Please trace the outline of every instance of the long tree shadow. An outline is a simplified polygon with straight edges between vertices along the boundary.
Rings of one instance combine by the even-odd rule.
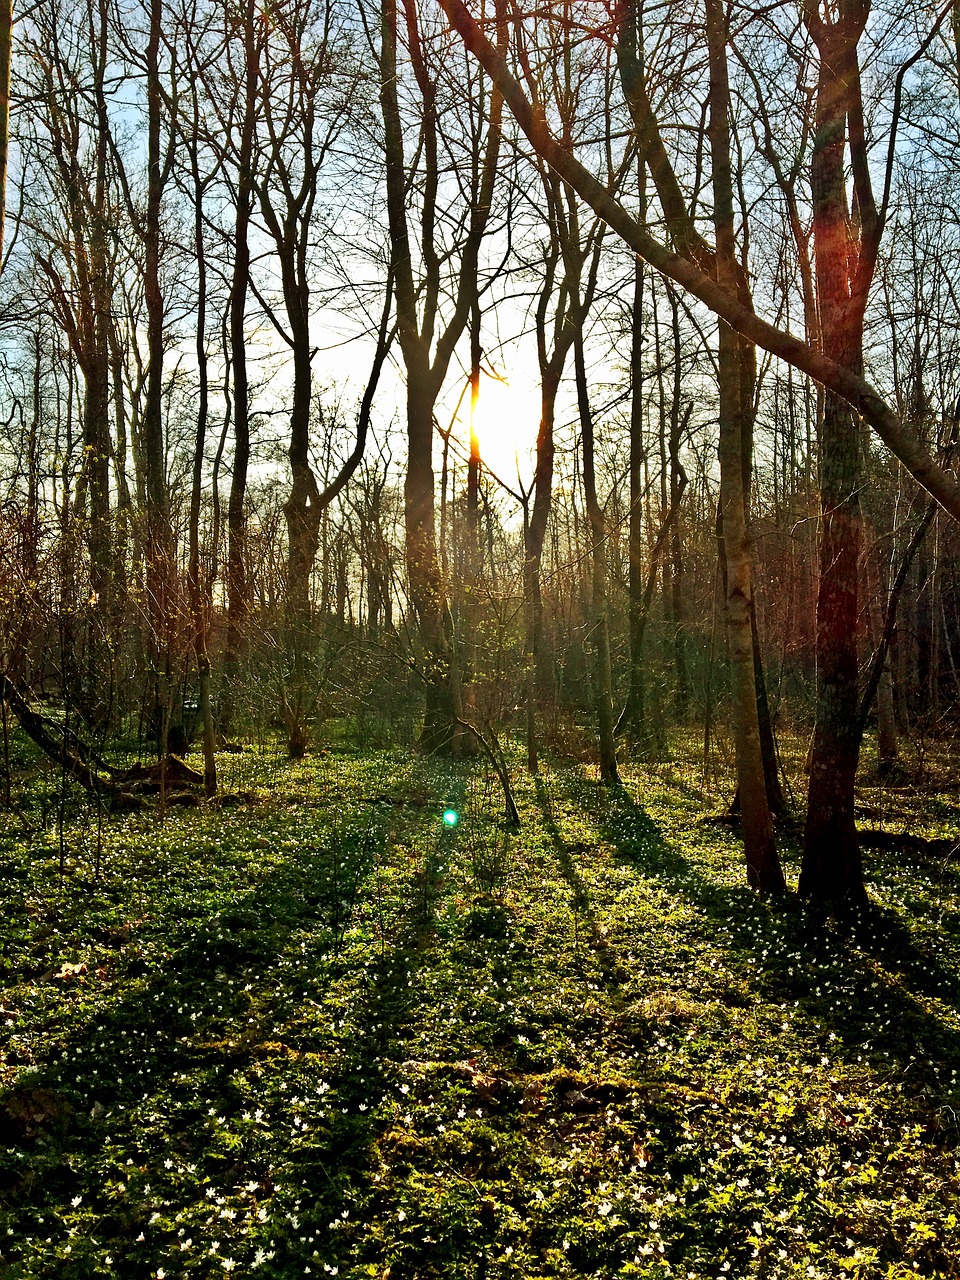
[[[19,1239],[64,1230],[72,1202],[95,1212],[96,1227],[57,1272],[58,1280],[93,1274],[90,1247],[107,1239],[121,1274],[141,1274],[167,1260],[176,1245],[169,1225],[178,1212],[199,1215],[205,1187],[233,1217],[243,1208],[271,1205],[260,1229],[278,1266],[303,1270],[305,1246],[287,1216],[325,1225],[341,1212],[343,1187],[351,1180],[358,1196],[373,1178],[371,1155],[378,1123],[376,1105],[386,1087],[385,1062],[404,1054],[405,1031],[422,997],[416,974],[423,959],[423,888],[417,866],[394,886],[391,904],[380,902],[377,886],[385,849],[384,833],[362,820],[312,847],[302,846],[213,916],[180,927],[180,945],[153,966],[133,957],[122,971],[74,974],[72,994],[60,998],[83,1000],[94,984],[117,994],[68,1022],[36,1069],[0,1093],[0,1200]],[[275,1202],[280,1169],[304,1189],[293,1207]],[[362,917],[377,942],[356,943],[350,930]]]
[[[624,975],[615,953],[607,947],[605,939],[602,935],[596,909],[589,889],[574,860],[574,855],[582,850],[580,846],[565,841],[555,818],[550,788],[541,774],[534,778],[535,797],[541,813],[543,826],[554,848],[558,868],[571,893],[570,904],[576,944],[582,933],[598,964],[606,986],[615,990],[622,985]]]
[[[812,915],[791,895],[779,900],[762,900],[746,886],[722,886],[708,877],[667,838],[649,814],[623,789],[608,795],[600,826],[620,862],[697,909],[709,923],[709,942],[724,946],[737,960],[750,962],[749,980],[762,1000],[796,1002],[808,1019],[834,1034],[847,1058],[872,1057],[885,1071],[908,1069],[929,1093],[930,1109],[942,1108],[948,1121],[952,1089],[936,1069],[960,1061],[960,1033],[949,1016],[960,995],[960,975],[937,954],[935,937],[918,937],[895,911],[874,908],[857,920],[839,922]],[[585,785],[578,779],[572,789]]]

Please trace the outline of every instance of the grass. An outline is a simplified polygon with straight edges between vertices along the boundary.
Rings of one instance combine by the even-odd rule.
[[[812,922],[793,901],[762,902],[745,888],[736,835],[701,821],[710,807],[698,769],[678,761],[627,771],[622,795],[602,791],[579,765],[515,779],[524,828],[513,836],[498,823],[494,797],[474,766],[441,765],[403,752],[337,753],[292,764],[255,749],[223,760],[230,787],[255,791],[259,799],[231,808],[110,817],[99,830],[80,800],[52,835],[36,815],[53,813],[39,773],[1,840],[0,1276],[3,1280],[247,1276],[472,1280],[541,1277],[960,1277],[958,1170],[960,927],[957,860],[925,862],[868,853],[873,914],[855,928]],[[955,796],[886,792],[861,797],[891,828],[949,837],[960,831]],[[461,812],[457,829],[442,824],[446,806]],[[795,884],[796,849],[784,853]]]

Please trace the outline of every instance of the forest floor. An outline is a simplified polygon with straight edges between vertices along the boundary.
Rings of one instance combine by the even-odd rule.
[[[221,761],[239,805],[98,817],[83,801],[57,823],[49,776],[38,766],[15,811],[0,815],[0,1276],[4,1280],[248,1276],[472,1280],[544,1277],[960,1277],[960,1015],[960,807],[956,791],[863,788],[868,826],[947,840],[947,845],[865,853],[874,912],[857,926],[811,921],[794,900],[762,901],[746,889],[736,832],[703,820],[721,806],[696,767],[677,761],[626,769],[622,794],[601,790],[581,765],[550,766],[537,781],[515,771],[522,830],[512,835],[499,824],[499,801],[479,765],[439,764],[400,750],[360,755],[346,749],[292,763],[255,746]],[[782,849],[795,886],[796,841]]]

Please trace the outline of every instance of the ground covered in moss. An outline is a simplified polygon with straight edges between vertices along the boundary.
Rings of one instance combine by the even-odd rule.
[[[500,824],[497,797],[479,765],[440,765],[403,752],[330,754],[291,765],[256,749],[223,761],[247,799],[231,807],[99,818],[79,800],[60,825],[29,799],[5,816],[0,846],[0,1278],[330,1276],[400,1280],[560,1277],[959,1277],[960,863],[955,854],[867,853],[874,913],[859,924],[813,921],[792,901],[762,902],[744,887],[736,832],[708,823],[699,772],[675,762],[627,772],[622,794],[602,790],[577,766],[516,778],[523,828],[513,835]],[[872,826],[952,839],[960,830],[956,797],[898,799],[892,791],[866,797]]]

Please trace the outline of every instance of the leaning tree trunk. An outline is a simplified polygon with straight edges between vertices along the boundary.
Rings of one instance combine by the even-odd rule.
[[[950,471],[937,462],[909,424],[905,424],[864,377],[812,348],[809,344],[759,317],[744,296],[720,284],[701,263],[686,240],[676,253],[669,251],[621,204],[551,131],[542,110],[536,109],[484,35],[463,0],[437,0],[463,40],[501,90],[520,127],[538,155],[636,253],[664,276],[676,282],[749,340],[844,397],[924,489],[956,520],[960,522],[960,484]],[[661,137],[658,142],[670,163]]]

